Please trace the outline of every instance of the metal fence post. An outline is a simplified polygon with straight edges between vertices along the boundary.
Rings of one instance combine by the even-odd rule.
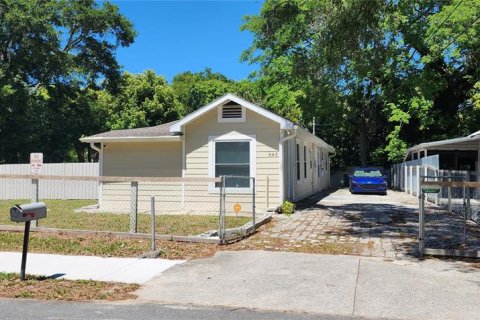
[[[31,202],[34,203],[39,201],[39,179],[33,179],[31,180],[32,184],[32,191]],[[39,224],[38,220],[35,220],[35,227],[38,227]]]
[[[252,211],[253,227],[253,231],[255,231],[256,219],[256,181],[255,177],[250,178],[252,179],[253,186],[252,187]]]
[[[220,202],[219,223],[219,235],[220,243],[224,244],[225,238],[225,178],[224,176],[220,176],[219,197]]]
[[[130,215],[130,233],[137,233],[137,221],[138,201],[138,182],[132,180],[131,185],[131,194]]]
[[[156,250],[155,228],[155,197],[152,196],[151,199],[151,250],[154,251]]]
[[[425,204],[424,202],[425,196],[423,192],[422,191],[419,197],[419,209],[420,207],[419,214],[419,249],[420,257],[423,257],[424,250],[425,246],[424,239],[424,233],[425,213]]]

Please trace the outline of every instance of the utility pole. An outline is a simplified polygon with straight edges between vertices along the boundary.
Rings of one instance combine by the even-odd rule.
[[[315,134],[316,126],[315,121],[315,117],[313,117],[313,127],[312,132],[314,136]]]

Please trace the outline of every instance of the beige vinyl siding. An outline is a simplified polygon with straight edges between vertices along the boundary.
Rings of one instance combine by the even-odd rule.
[[[131,176],[154,177],[181,177],[182,171],[182,142],[132,142],[130,143],[105,143],[103,149],[103,176]],[[139,212],[148,211],[150,207],[150,197],[155,196],[157,202],[163,205],[162,211],[167,211],[176,212],[181,210],[182,204],[182,186],[179,184],[169,184],[141,183],[139,185],[138,206]],[[117,212],[126,212],[130,210],[131,192],[131,188],[130,183],[103,183],[102,192],[101,210]]]
[[[268,207],[275,207],[279,205],[280,189],[280,154],[278,153],[280,129],[280,125],[246,108],[246,122],[230,123],[219,123],[217,119],[217,109],[214,109],[186,126],[184,131],[185,135],[186,166],[185,171],[185,177],[209,176],[209,137],[230,134],[255,135],[256,141],[256,198],[257,212],[265,211]],[[227,211],[231,211],[234,203],[241,203],[243,213],[251,212],[251,193],[239,194],[228,193],[226,201]],[[209,192],[209,199],[218,203],[218,194]],[[267,175],[269,181],[267,198]]]
[[[182,167],[182,146],[181,142],[133,142],[129,143],[105,143],[103,149],[103,176],[131,176],[154,177],[181,177]]]
[[[328,151],[318,145],[309,141],[303,134],[299,134],[295,140],[295,145],[293,146],[292,157],[292,169],[294,173],[293,177],[295,189],[295,195],[294,200],[299,201],[328,188],[329,184],[329,155]],[[300,180],[297,180],[296,157],[296,144],[298,143],[300,147],[300,163],[301,167],[300,174]],[[307,169],[307,179],[304,178],[304,146],[307,147],[306,157]],[[320,163],[320,176],[318,176],[318,169],[317,162],[322,160],[322,153],[323,155],[323,170],[322,167],[322,163]],[[312,163],[312,168],[310,168],[310,160]],[[320,157],[318,159],[318,152],[320,153]]]

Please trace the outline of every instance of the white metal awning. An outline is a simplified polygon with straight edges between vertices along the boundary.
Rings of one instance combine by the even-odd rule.
[[[469,136],[451,139],[429,142],[420,144],[410,148],[406,151],[405,160],[412,153],[421,152],[427,150],[433,150],[452,151],[456,150],[461,151],[480,151],[480,131],[476,132],[469,135]]]

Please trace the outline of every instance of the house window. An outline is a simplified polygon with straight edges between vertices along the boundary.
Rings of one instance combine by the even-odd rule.
[[[307,150],[306,146],[304,146],[304,150],[303,154],[304,158],[304,177],[306,180],[307,176],[307,153],[306,149]]]
[[[237,134],[233,135],[226,135],[218,137],[209,137],[209,176],[216,177],[225,176],[225,187],[233,192],[238,191],[251,191],[253,185],[251,177],[255,177],[255,145],[256,143],[255,136],[249,136]],[[220,186],[220,183],[212,184],[209,191],[216,192]]]
[[[320,151],[317,150],[317,177],[320,178],[320,167],[321,163],[320,165],[321,160],[320,155]]]
[[[296,172],[297,180],[300,180],[301,175],[300,158],[300,146],[297,142],[296,147]]]
[[[235,103],[236,102],[231,101],[218,108],[218,122],[245,122],[246,118],[245,113],[245,108],[239,104]]]
[[[247,188],[251,185],[249,179],[237,177],[250,177],[250,142],[243,141],[237,142],[227,142],[222,141],[218,142],[215,142],[215,177],[225,176],[225,186],[228,188]],[[231,178],[227,176],[235,176]]]
[[[310,169],[314,168],[313,167],[312,160],[312,153],[310,149],[309,150],[308,152],[309,156],[309,161]]]

